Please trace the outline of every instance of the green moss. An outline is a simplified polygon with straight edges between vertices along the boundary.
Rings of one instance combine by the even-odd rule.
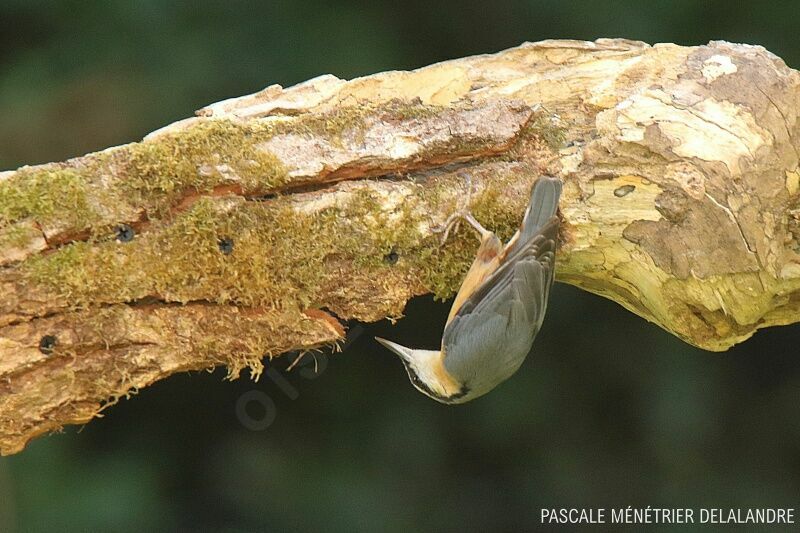
[[[478,242],[473,235],[467,235],[467,230],[463,227],[443,246],[434,245],[421,248],[413,260],[420,273],[422,284],[428,292],[432,293],[437,300],[444,300],[453,296],[457,292],[466,273],[475,256]]]
[[[447,111],[446,107],[425,105],[418,99],[407,101],[396,99],[379,104],[367,104],[348,106],[340,106],[322,114],[306,114],[289,121],[278,123],[272,126],[273,134],[294,133],[325,137],[335,146],[343,146],[346,138],[352,138],[355,143],[362,143],[366,130],[375,122],[387,123],[429,119]]]
[[[226,119],[201,121],[178,131],[164,134],[154,139],[95,156],[91,167],[100,172],[106,164],[112,163],[116,169],[124,194],[133,196],[134,203],[142,205],[158,218],[188,193],[196,192],[205,193],[219,186],[235,186],[245,194],[264,193],[289,182],[287,170],[279,159],[259,145],[278,135],[292,133],[325,137],[335,145],[341,145],[346,137],[353,137],[357,143],[373,120],[407,120],[434,116],[444,109],[415,102],[406,103],[397,101],[380,108],[372,106],[343,106],[321,114],[309,114],[279,122],[238,122]]]
[[[522,138],[538,138],[545,142],[552,150],[556,151],[562,148],[566,140],[567,130],[565,127],[559,125],[557,121],[553,120],[553,116],[548,113],[540,111],[526,124],[521,133]]]
[[[287,170],[276,156],[258,147],[259,143],[273,136],[271,128],[225,120],[199,122],[182,131],[163,135],[155,139],[88,156],[84,160],[81,169],[63,169],[48,167],[20,170],[10,178],[0,182],[0,227],[28,218],[44,225],[56,222],[67,231],[79,232],[100,224],[106,227],[93,228],[96,234],[104,232],[118,221],[104,220],[96,205],[110,211],[122,203],[144,208],[150,217],[160,218],[185,195],[197,192],[207,192],[218,186],[232,186],[246,194],[264,192],[288,182]],[[98,175],[113,174],[118,181],[99,183]]]
[[[390,120],[406,121],[415,120],[424,120],[436,117],[449,109],[448,107],[423,104],[419,97],[409,101],[395,99],[387,103],[382,106],[383,112]]]
[[[465,224],[461,224],[458,230],[451,232],[447,242],[442,244],[439,235],[420,235],[418,227],[426,213],[439,212],[443,207],[445,192],[453,184],[443,182],[425,189],[418,198],[409,198],[390,215],[391,222],[382,216],[374,217],[375,213],[380,212],[379,200],[372,191],[364,189],[358,192],[347,206],[339,212],[342,219],[358,222],[359,227],[348,230],[345,248],[356,269],[374,273],[369,275],[385,275],[389,268],[403,268],[407,274],[417,279],[424,291],[432,293],[436,299],[445,299],[454,295],[474,258],[479,242],[474,231]],[[396,267],[387,267],[386,256],[393,251],[400,259]],[[457,210],[457,202],[451,200],[447,210]]]
[[[130,145],[109,153],[97,155],[96,164],[101,167],[104,163],[113,162],[120,177],[120,185],[125,192],[134,196],[134,202],[141,204],[157,215],[161,214],[189,192],[207,192],[218,186],[229,185],[239,187],[244,194],[264,192],[288,182],[286,169],[277,157],[257,145],[273,136],[271,128],[257,123],[222,120],[207,120],[192,125],[185,129],[160,136],[152,140]]]
[[[143,208],[150,220],[163,218],[188,195],[208,193],[219,187],[230,187],[234,192],[246,194],[267,193],[288,183],[290,179],[286,168],[276,156],[263,148],[262,144],[280,134],[292,133],[322,136],[334,144],[341,144],[347,139],[356,143],[373,123],[430,119],[450,110],[444,107],[423,105],[419,100],[405,101],[396,100],[380,106],[358,105],[339,107],[326,113],[303,115],[282,121],[236,121],[227,119],[198,121],[180,130],[163,134],[150,140],[87,156],[76,169],[47,167],[20,171],[0,184],[0,227],[27,218],[46,224],[58,221],[67,232],[78,233],[90,228],[96,237],[118,222],[113,212],[122,205],[126,216]],[[487,141],[465,137],[431,146],[420,157],[469,154],[484,147]]]
[[[432,162],[451,161],[461,156],[466,156],[470,159],[476,158],[476,154],[486,153],[488,147],[492,146],[496,143],[496,139],[491,139],[478,137],[456,136],[454,135],[444,140],[428,143],[415,157],[420,160]]]
[[[379,199],[375,193],[367,189],[357,190],[346,206],[336,209],[336,217],[346,221],[348,228],[343,234],[342,248],[352,259],[357,268],[378,268],[384,265],[386,255],[393,252],[403,255],[419,240],[419,235],[412,220],[414,207],[410,201],[398,206],[398,212],[392,215],[393,221],[386,220],[383,216],[374,216],[381,211]]]
[[[330,334],[322,325],[299,312],[245,312],[226,306],[197,308],[193,310],[176,307],[161,307],[157,312],[143,311],[128,305],[111,305],[104,307],[96,307],[64,316],[64,327],[77,333],[72,338],[57,346],[60,355],[76,355],[99,349],[123,349],[144,333],[150,341],[158,344],[178,358],[184,358],[186,368],[210,368],[220,364],[227,365],[230,378],[237,377],[243,369],[249,367],[251,376],[256,379],[263,369],[262,359],[283,353],[300,345],[307,345],[315,340],[329,340]],[[125,365],[131,361],[120,360],[113,372],[90,376],[92,381],[85,383],[85,389],[96,391],[99,398],[122,391],[130,392],[128,388],[136,385]]]
[[[31,225],[23,223],[15,223],[11,225],[0,229],[0,250],[8,248],[17,249],[26,248],[31,241],[41,236],[41,232]]]
[[[528,198],[527,194],[520,198],[507,198],[502,191],[510,189],[511,182],[519,178],[509,174],[496,176],[492,187],[488,189],[475,199],[472,206],[472,211],[477,220],[485,227],[489,228],[504,242],[508,241],[520,227],[523,212]]]
[[[22,169],[6,180],[0,181],[0,227],[28,218],[32,219],[41,224],[49,224],[57,221],[82,230],[100,217],[89,204],[89,189],[86,178],[75,170],[67,169],[43,168],[45,169]]]
[[[310,114],[302,115],[294,120],[276,124],[274,128],[274,134],[294,133],[302,135],[307,135],[325,137],[335,145],[339,146],[343,145],[343,139],[348,133],[360,139],[366,127],[364,118],[372,112],[372,107],[348,106],[334,108],[328,112],[320,114]]]
[[[178,302],[204,300],[248,306],[278,308],[288,305],[302,308],[323,305],[321,292],[337,281],[341,265],[351,265],[354,282],[373,283],[376,276],[385,276],[392,271],[414,272],[439,295],[445,296],[453,291],[455,281],[469,264],[470,253],[451,243],[446,249],[440,249],[436,238],[424,238],[418,233],[413,204],[402,206],[392,223],[374,214],[376,199],[366,192],[356,196],[346,207],[328,209],[313,215],[298,214],[287,204],[268,205],[246,201],[232,208],[224,208],[219,200],[204,197],[169,223],[157,223],[129,243],[113,241],[72,243],[50,254],[31,258],[21,266],[29,282],[41,285],[77,306],[108,302],[131,301],[152,296]],[[219,241],[223,236],[233,238],[233,250],[229,255],[220,252]],[[403,259],[398,265],[388,265],[383,257],[395,249]],[[459,264],[449,269],[442,269],[442,262]]]
[[[441,246],[440,236],[419,230],[434,223],[427,214],[455,211],[458,201],[451,193],[454,178],[430,183],[398,205],[392,214],[383,212],[384,198],[367,187],[353,194],[348,202],[310,214],[297,212],[291,199],[253,202],[239,198],[201,197],[187,209],[168,218],[152,220],[146,231],[140,233],[128,244],[109,239],[68,244],[51,253],[30,258],[19,266],[26,280],[77,306],[140,300],[149,297],[178,302],[204,301],[274,309],[296,309],[331,306],[334,300],[341,305],[368,305],[358,287],[374,292],[377,283],[390,293],[399,285],[433,293],[439,299],[455,294],[479,244],[474,231],[465,223]],[[489,189],[474,199],[472,209],[478,220],[507,240],[516,230],[527,196],[511,199],[502,196],[520,176],[511,174],[494,176]],[[220,250],[222,238],[232,239],[232,250]],[[341,287],[343,274],[349,278],[346,291]]]
[[[203,198],[173,220],[171,224],[159,223],[127,244],[114,241],[70,244],[51,254],[32,258],[22,266],[30,281],[47,286],[52,291],[76,305],[136,300],[151,296],[179,302],[202,300],[251,306],[280,307],[287,302],[297,302],[303,307],[313,303],[325,272],[323,261],[326,255],[337,252],[358,253],[353,250],[345,250],[348,240],[339,239],[333,213],[310,216],[296,214],[287,206],[266,207],[259,203],[244,202],[232,209],[225,209],[211,198]],[[233,250],[229,255],[220,252],[219,241],[223,236],[233,238]]]

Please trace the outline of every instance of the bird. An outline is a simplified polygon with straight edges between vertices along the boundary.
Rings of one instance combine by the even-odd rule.
[[[451,227],[463,218],[480,233],[480,244],[476,256],[457,293],[445,325],[440,350],[412,349],[379,337],[377,341],[400,357],[415,388],[436,401],[446,404],[462,404],[486,394],[515,373],[527,356],[544,319],[554,275],[556,247],[560,222],[557,213],[563,183],[557,178],[541,175],[533,184],[528,205],[520,228],[505,245],[495,234],[482,226],[465,207],[451,216],[445,224],[443,244]]]

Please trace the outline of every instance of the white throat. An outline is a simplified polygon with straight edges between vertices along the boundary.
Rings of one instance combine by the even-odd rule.
[[[444,368],[441,350],[423,350],[411,349],[384,339],[376,337],[376,340],[395,353],[400,357],[405,366],[412,384],[421,392],[438,401],[445,403],[451,403],[450,398],[463,396],[463,384],[458,383]]]

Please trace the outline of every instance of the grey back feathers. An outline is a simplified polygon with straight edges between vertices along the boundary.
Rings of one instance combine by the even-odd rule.
[[[559,223],[556,213],[561,191],[561,182],[555,178],[541,177],[533,186],[529,205],[517,240],[498,269],[487,278],[467,299],[444,330],[442,346],[445,355],[444,364],[448,372],[469,389],[468,393],[452,402],[459,403],[484,394],[512,375],[524,361],[542,324],[553,279],[556,243]]]
[[[542,176],[537,180],[532,188],[530,200],[521,227],[517,247],[533,239],[556,214],[562,189],[562,182],[556,178]]]

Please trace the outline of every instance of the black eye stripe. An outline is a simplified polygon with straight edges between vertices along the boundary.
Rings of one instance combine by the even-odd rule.
[[[445,403],[452,403],[453,400],[463,397],[469,392],[469,388],[463,385],[462,386],[458,393],[448,396],[441,395],[432,390],[427,384],[425,384],[412,368],[409,362],[401,358],[412,384],[421,391],[430,396]]]
[[[438,394],[436,393],[427,386],[421,379],[413,369],[408,361],[401,358],[406,370],[410,380],[416,387],[430,396],[438,398],[443,398]]]

